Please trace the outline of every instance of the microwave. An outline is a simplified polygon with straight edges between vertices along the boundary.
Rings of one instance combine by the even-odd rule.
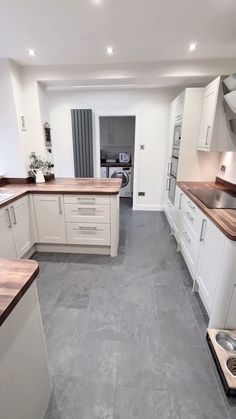
[[[178,148],[180,147],[181,137],[182,125],[178,123],[179,124],[176,124],[174,128],[173,145],[174,148]]]

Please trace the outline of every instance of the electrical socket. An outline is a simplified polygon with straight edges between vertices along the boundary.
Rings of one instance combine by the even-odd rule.
[[[220,171],[221,170],[223,172],[227,171],[226,170],[226,165],[221,165]]]
[[[138,196],[145,196],[145,192],[138,192]]]

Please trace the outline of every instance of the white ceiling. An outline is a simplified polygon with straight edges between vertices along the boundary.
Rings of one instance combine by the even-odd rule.
[[[145,62],[164,60],[186,60],[236,58],[236,0],[102,0],[97,4],[92,0],[0,0],[0,58],[11,58],[24,65],[34,65],[93,64]],[[106,56],[104,50],[107,45],[113,45],[116,53],[111,57]],[[187,45],[192,41],[198,42],[198,48],[191,54],[187,49]],[[25,51],[29,48],[34,48],[37,52],[37,57],[28,57]]]

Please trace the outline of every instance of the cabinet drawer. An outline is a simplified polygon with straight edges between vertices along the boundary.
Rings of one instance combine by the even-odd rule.
[[[87,205],[91,204],[102,205],[110,205],[110,198],[109,196],[85,195],[81,195],[77,194],[79,195],[64,195],[64,203],[67,204],[76,204]]]
[[[193,277],[195,277],[197,266],[199,254],[200,246],[200,242],[187,222],[183,220],[183,224],[181,230],[181,236],[180,243],[183,255],[186,262]]]
[[[110,223],[110,206],[108,205],[96,205],[74,204],[65,204],[65,217],[67,222],[86,222],[91,223],[89,222],[96,223]]]
[[[197,207],[188,199],[188,201],[184,200],[183,204],[182,211],[184,217],[189,223],[192,227],[198,239],[200,238],[200,237],[202,226],[203,215]]]
[[[103,224],[81,223],[66,223],[67,235],[68,244],[91,245],[102,245],[106,246],[110,245],[110,224]]]

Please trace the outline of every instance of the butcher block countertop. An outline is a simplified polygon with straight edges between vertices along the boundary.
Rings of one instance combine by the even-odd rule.
[[[36,183],[28,184],[25,183],[19,184],[14,183],[5,185],[0,187],[0,193],[9,193],[13,194],[13,196],[3,201],[0,201],[0,208],[29,193],[37,194],[38,193],[46,193],[51,194],[55,193],[70,194],[80,194],[103,195],[115,195],[119,194],[120,189],[121,185],[121,179],[116,178],[112,179],[79,178],[58,178],[42,184],[34,184]]]
[[[10,314],[26,292],[37,276],[39,271],[39,267],[37,262],[32,260],[16,260],[0,259],[0,327]]]
[[[217,227],[231,240],[236,241],[236,210],[232,209],[210,209],[205,206],[200,200],[191,193],[191,190],[196,189],[216,189],[226,191],[232,191],[229,186],[226,186],[220,183],[208,182],[177,182],[177,184],[188,197],[199,207],[202,212],[206,214]]]

